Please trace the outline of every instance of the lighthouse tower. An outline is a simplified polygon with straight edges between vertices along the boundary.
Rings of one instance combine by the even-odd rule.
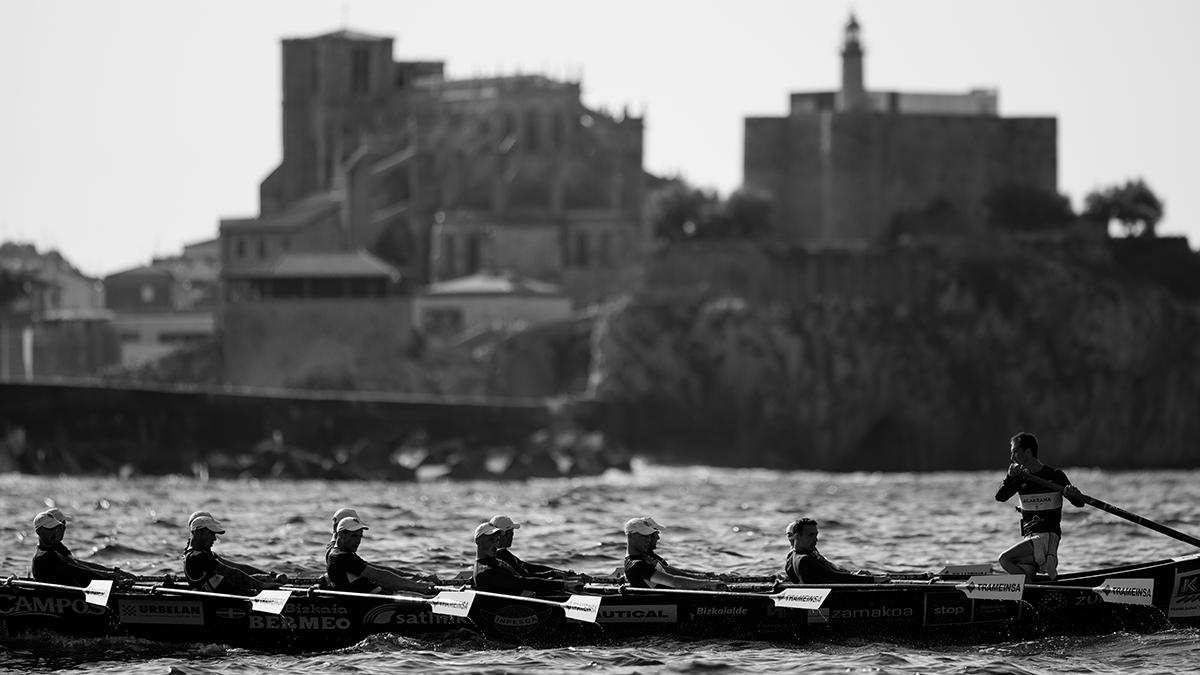
[[[868,109],[868,103],[864,80],[864,52],[860,38],[860,26],[852,13],[845,29],[842,51],[842,74],[841,109],[845,111],[860,111]]]

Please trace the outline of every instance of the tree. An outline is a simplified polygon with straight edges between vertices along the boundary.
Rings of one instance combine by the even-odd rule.
[[[1031,231],[1060,228],[1074,221],[1076,216],[1066,196],[1025,183],[1010,183],[999,186],[991,191],[984,199],[989,226],[1012,230]]]
[[[695,237],[700,228],[707,207],[716,201],[716,195],[693,187],[681,180],[676,180],[653,191],[646,198],[645,215],[655,238],[671,241],[681,241]]]
[[[32,293],[34,285],[39,282],[37,278],[31,271],[21,269],[11,270],[0,266],[0,309],[8,309],[19,300],[28,296]]]
[[[646,200],[645,216],[656,238],[671,241],[694,239],[715,240],[758,237],[769,229],[772,206],[771,198],[767,193],[751,188],[739,188],[726,199],[720,199],[715,191],[696,188],[681,180],[675,180],[650,192]]]
[[[744,186],[734,191],[720,206],[719,213],[721,224],[720,231],[724,238],[754,238],[765,234],[770,230],[773,205],[773,200],[768,192]]]
[[[1108,226],[1115,220],[1124,228],[1127,237],[1156,238],[1156,228],[1164,214],[1164,204],[1141,178],[1127,182],[1123,185],[1108,187],[1089,193],[1085,199],[1084,217]]]

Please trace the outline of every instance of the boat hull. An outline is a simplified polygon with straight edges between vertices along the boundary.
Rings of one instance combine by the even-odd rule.
[[[467,618],[435,613],[429,603],[391,599],[294,593],[278,615],[254,611],[247,598],[174,595],[169,589],[113,591],[104,607],[86,603],[81,592],[0,584],[0,636],[11,638],[44,630],[79,636],[126,636],[185,643],[218,643],[266,651],[321,651],[349,646],[377,633],[414,637],[465,629],[510,643],[533,644],[593,643],[654,634],[799,642],[830,636],[890,636],[947,641],[982,641],[1058,633],[1087,633],[1116,630],[1156,630],[1172,622],[1200,622],[1200,554],[1175,559],[1073,574],[1027,586],[1021,601],[970,598],[954,585],[906,582],[842,587],[834,585],[819,610],[779,607],[767,593],[703,594],[612,587],[602,598],[595,623],[567,619],[561,607],[520,597],[477,594]],[[1108,579],[1154,579],[1149,605],[1111,603],[1092,590]],[[567,597],[541,599],[561,602]]]

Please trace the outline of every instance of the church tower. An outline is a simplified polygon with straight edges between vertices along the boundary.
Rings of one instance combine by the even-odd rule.
[[[864,79],[864,52],[860,39],[860,26],[852,13],[845,29],[842,51],[842,74],[841,109],[847,111],[857,111],[866,110],[868,105]]]

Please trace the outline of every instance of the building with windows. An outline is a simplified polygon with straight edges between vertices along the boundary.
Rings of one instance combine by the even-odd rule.
[[[449,80],[440,61],[392,61],[393,39],[348,31],[283,41],[283,161],[260,185],[260,213],[257,217],[224,219],[221,224],[224,278],[236,278],[239,268],[287,251],[367,250],[397,266],[416,285],[497,268],[559,284],[582,303],[605,295],[624,281],[622,268],[645,246],[640,214],[645,177],[642,167],[643,120],[628,113],[612,114],[583,105],[580,84],[531,74]]]
[[[406,352],[414,337],[412,296],[425,285],[496,269],[558,285],[567,299],[579,305],[607,297],[635,279],[645,238],[641,224],[643,119],[589,108],[582,103],[580,84],[536,75],[448,79],[441,61],[394,61],[392,38],[345,31],[283,41],[282,160],[260,185],[260,214],[221,220],[219,231],[223,293],[219,310],[227,381],[248,385],[305,382],[305,358],[319,359],[323,378],[341,366],[353,372],[362,356],[385,345],[393,354]]]
[[[572,302],[558,286],[511,274],[481,273],[431,284],[414,298],[414,325],[426,336],[436,341],[460,338],[465,334],[489,330],[501,333],[513,332],[535,324],[565,319],[572,315]]]
[[[181,348],[200,344],[214,339],[216,302],[218,294],[219,263],[215,255],[216,243],[214,239],[186,246],[180,256],[154,258],[150,264],[114,273],[104,278],[105,305],[113,316],[113,323],[121,343],[121,362],[124,367],[137,367],[158,359]]]
[[[985,198],[993,189],[1010,184],[1020,184],[1057,194],[1057,121],[1053,118],[1008,118],[998,114],[998,93],[993,90],[974,90],[963,93],[920,93],[868,90],[865,81],[865,51],[858,22],[852,15],[845,29],[842,51],[842,88],[838,91],[792,93],[786,117],[752,117],[745,120],[744,183],[770,192],[775,197],[775,216],[781,239],[804,245],[835,246],[872,244],[892,234],[907,215],[937,212],[961,233],[981,229],[986,221]]]

